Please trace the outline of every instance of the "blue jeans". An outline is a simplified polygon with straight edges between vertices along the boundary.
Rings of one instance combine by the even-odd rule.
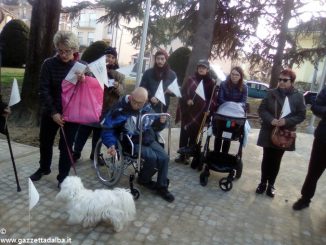
[[[140,180],[145,183],[151,181],[153,175],[157,172],[157,181],[158,187],[167,187],[168,185],[167,177],[168,171],[169,156],[168,155],[163,148],[158,142],[155,141],[148,146],[142,145],[141,155],[144,160],[144,164],[139,175]],[[137,153],[139,149],[139,145],[136,144],[135,147]]]

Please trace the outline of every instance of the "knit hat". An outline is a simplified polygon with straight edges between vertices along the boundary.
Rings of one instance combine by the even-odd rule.
[[[159,49],[155,54],[154,56],[155,58],[160,55],[164,55],[166,60],[167,60],[169,56],[168,57],[168,53],[164,50],[162,49]]]
[[[208,70],[210,68],[209,63],[206,59],[200,59],[197,64],[197,66],[203,66],[207,68]]]
[[[110,54],[114,56],[116,59],[117,57],[117,53],[116,48],[112,47],[109,46],[108,48],[104,50],[104,52],[106,55]]]

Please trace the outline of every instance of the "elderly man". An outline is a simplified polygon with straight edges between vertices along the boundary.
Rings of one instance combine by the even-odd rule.
[[[167,88],[176,78],[176,75],[174,71],[170,69],[170,67],[167,62],[168,56],[164,50],[160,50],[155,53],[154,58],[155,56],[155,62],[154,67],[149,69],[144,72],[140,85],[148,90],[148,98],[155,112],[166,112],[168,109],[170,101],[170,96],[173,95]],[[161,81],[163,82],[163,87],[166,105],[164,106],[155,96],[155,94]]]
[[[151,108],[149,104],[146,104],[148,96],[146,88],[138,87],[129,95],[124,96],[120,101],[105,118],[104,125],[104,129],[102,133],[102,140],[104,144],[108,149],[107,153],[113,156],[116,154],[117,136],[122,131],[128,134],[131,138],[135,145],[136,151],[139,149],[139,127],[140,117],[144,114],[151,112]],[[143,127],[143,135],[141,155],[144,160],[144,163],[138,178],[138,183],[152,190],[155,190],[165,201],[172,202],[174,201],[174,197],[168,190],[168,177],[167,179],[168,169],[169,157],[160,144],[156,140],[156,135],[152,126],[155,124],[157,130],[160,130],[164,128],[166,118],[162,117],[155,119],[154,121],[152,117],[145,121]],[[157,172],[157,182],[152,181],[152,176]],[[131,117],[136,117],[136,120],[135,120]]]

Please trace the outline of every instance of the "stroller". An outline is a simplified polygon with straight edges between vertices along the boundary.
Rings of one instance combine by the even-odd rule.
[[[207,138],[200,158],[201,164],[204,164],[204,168],[200,176],[200,183],[202,186],[206,186],[208,182],[208,178],[211,170],[224,173],[228,173],[228,176],[221,179],[218,184],[223,191],[230,191],[233,186],[232,181],[241,177],[243,168],[242,155],[242,151],[244,136],[244,130],[246,119],[246,113],[240,104],[233,102],[226,102],[220,106],[217,112],[213,116],[210,124],[207,130]],[[209,144],[212,134],[216,137],[224,142],[227,141],[239,141],[239,147],[237,153],[234,155],[221,152],[214,152],[209,149]]]

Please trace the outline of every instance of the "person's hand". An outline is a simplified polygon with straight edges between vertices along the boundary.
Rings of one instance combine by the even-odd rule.
[[[57,113],[53,115],[52,116],[53,121],[59,125],[61,127],[63,127],[65,122],[64,121],[61,114]]]
[[[170,94],[173,95],[173,92],[169,89],[167,88],[165,92],[166,94]]]
[[[152,102],[155,106],[159,101],[156,97],[152,97],[150,101],[151,101],[151,104]]]
[[[286,122],[284,118],[282,118],[278,120],[278,125],[276,126],[280,127],[284,126]]]
[[[276,126],[278,126],[278,119],[274,119],[271,121],[271,125]]]
[[[8,108],[5,108],[3,113],[2,116],[7,117],[11,112],[10,107],[6,107]]]
[[[77,80],[83,82],[85,81],[85,74],[83,73],[77,72],[75,73],[77,77]]]
[[[160,123],[165,123],[167,119],[167,116],[163,115],[161,116],[160,117]]]
[[[116,88],[116,90],[119,86],[119,82],[115,81],[113,84],[114,88]]]
[[[189,106],[193,106],[194,104],[193,100],[189,99],[187,102],[188,107]]]
[[[112,157],[116,155],[116,150],[114,145],[113,145],[107,149],[107,153],[112,156]]]

